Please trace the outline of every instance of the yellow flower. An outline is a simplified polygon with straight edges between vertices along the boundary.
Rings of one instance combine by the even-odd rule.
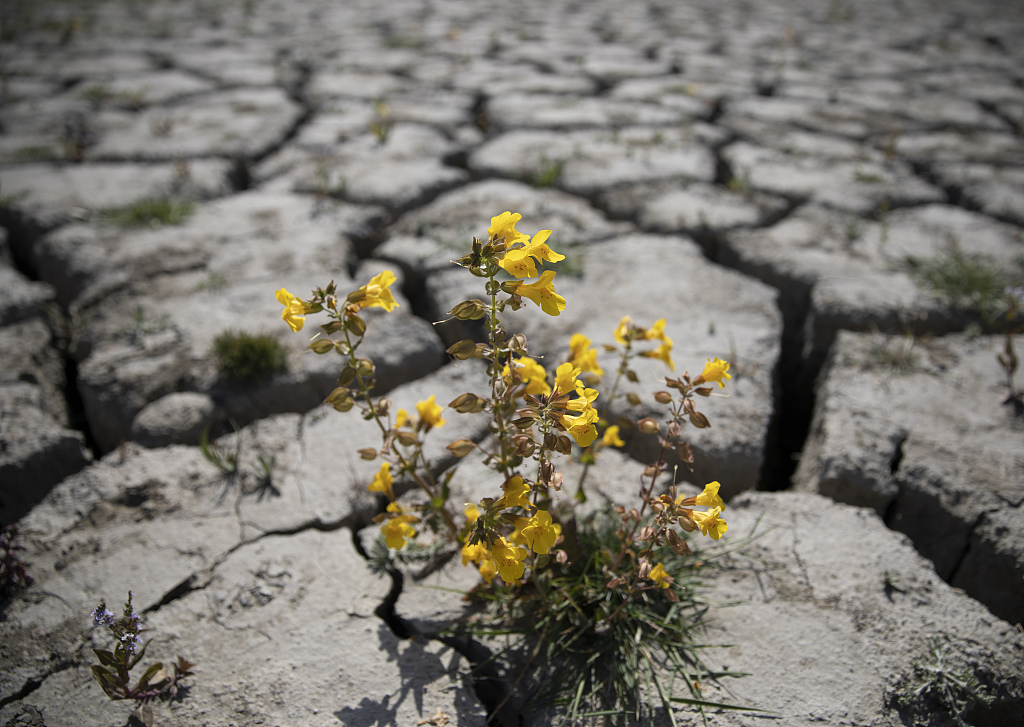
[[[380,492],[385,494],[389,500],[394,500],[393,485],[393,478],[390,472],[390,463],[384,462],[367,489],[372,492]]]
[[[388,313],[398,306],[389,288],[397,278],[391,270],[386,270],[372,278],[370,282],[348,296],[348,302],[358,310],[373,307],[383,307]]]
[[[505,486],[505,493],[496,503],[499,508],[505,508],[518,506],[530,509],[534,506],[528,501],[528,495],[531,489],[530,485],[523,480],[522,476],[518,475],[514,475],[507,482]]]
[[[722,511],[719,507],[714,507],[710,511],[704,512],[693,511],[691,517],[698,526],[703,534],[711,537],[716,540],[720,538],[727,530],[727,523],[719,517]]]
[[[563,260],[564,256],[555,252],[544,243],[551,234],[551,230],[540,230],[530,242],[522,247],[508,250],[498,265],[514,276],[521,279],[538,276],[534,260],[550,262],[557,262]]]
[[[468,524],[474,523],[480,517],[480,512],[476,505],[472,503],[467,503],[463,511]]]
[[[507,247],[511,247],[518,243],[524,242],[530,238],[528,236],[515,230],[515,224],[523,217],[518,213],[512,213],[507,211],[499,215],[491,218],[491,225],[488,230],[488,234],[489,240],[504,239]]]
[[[579,383],[577,378],[582,371],[571,363],[567,362],[562,364],[556,369],[555,378],[554,395],[559,396],[570,393],[576,390]]]
[[[468,543],[461,548],[462,564],[464,567],[470,562],[479,564],[484,560],[485,556],[490,556],[486,548],[482,543],[468,544]]]
[[[612,425],[606,429],[602,439],[602,445],[606,447],[622,447],[626,444],[619,435],[620,427],[617,425]]]
[[[492,545],[492,555],[495,567],[504,582],[515,585],[525,572],[525,565],[524,561],[528,553],[527,548],[511,547],[503,537],[497,542]]]
[[[478,567],[479,573],[486,583],[490,584],[496,575],[495,564],[490,552],[485,549],[485,553]]]
[[[604,372],[597,362],[597,357],[598,353],[597,349],[589,347],[592,341],[581,333],[576,333],[571,337],[569,346],[570,350],[569,361],[583,372],[588,372],[593,374],[597,377],[603,376]]]
[[[421,401],[416,405],[417,411],[421,425],[428,427],[440,427],[445,424],[445,420],[440,416],[444,408],[435,403],[435,396],[431,395],[427,400]]]
[[[515,517],[512,523],[513,527],[513,531],[508,537],[508,541],[515,545],[526,545],[526,540],[523,534],[523,530],[530,522],[530,518],[524,517]]]
[[[304,320],[303,316],[313,312],[313,307],[305,302],[297,298],[286,289],[282,288],[276,292],[276,298],[285,308],[282,314],[282,318],[289,326],[293,332],[298,332],[304,327]]]
[[[533,283],[519,283],[515,289],[515,293],[529,299],[539,306],[547,315],[557,316],[566,308],[566,302],[563,297],[555,293],[553,285],[553,280],[556,274],[553,270],[546,270],[541,274],[539,279]]]
[[[717,480],[705,485],[704,491],[695,497],[694,504],[701,506],[718,508],[721,513],[727,508],[719,495],[720,484]]]
[[[551,389],[546,380],[546,372],[543,367],[530,357],[524,356],[513,361],[516,366],[523,381],[526,386],[525,393],[533,395],[545,395],[550,393]],[[512,374],[507,363],[503,371],[503,376],[508,380]]]
[[[714,360],[709,359],[700,377],[704,382],[717,382],[720,388],[724,388],[724,384],[723,379],[730,380],[731,376],[728,372],[730,367],[729,363],[716,357]]]
[[[631,326],[631,318],[628,316],[624,316],[615,330],[613,335],[616,341],[621,345],[626,345],[628,341],[629,333]]]
[[[549,512],[540,510],[529,520],[527,525],[521,531],[527,545],[537,554],[547,554],[561,532],[561,526],[553,522]]]
[[[579,446],[584,448],[590,446],[597,437],[596,423],[599,419],[599,414],[594,408],[588,406],[577,416],[561,415],[558,420],[566,430],[576,441]]]
[[[660,562],[649,572],[648,579],[655,582],[660,587],[665,589],[669,588],[673,580],[667,573],[664,568],[663,564]]]
[[[642,352],[642,355],[646,357],[661,359],[670,369],[674,371],[674,363],[672,360],[670,353],[673,346],[672,341],[664,341],[654,350]]]
[[[592,408],[593,403],[600,394],[596,389],[584,387],[581,383],[577,383],[576,390],[577,398],[570,400],[566,405],[566,409],[570,411],[582,412]]]
[[[670,343],[672,341],[664,334],[664,328],[666,320],[663,318],[655,322],[651,327],[647,329],[644,336],[645,340],[659,340]]]
[[[386,543],[388,547],[397,550],[403,548],[406,544],[406,539],[414,537],[416,534],[415,530],[407,521],[408,516],[404,515],[387,520],[381,527],[381,531],[385,538]]]
[[[400,428],[406,424],[409,420],[407,411],[403,409],[399,409],[396,414],[395,429]]]

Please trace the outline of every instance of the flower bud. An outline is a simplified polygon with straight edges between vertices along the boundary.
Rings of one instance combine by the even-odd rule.
[[[345,326],[353,335],[360,336],[364,336],[366,329],[366,325],[362,318],[355,314],[348,314],[345,319]]]
[[[351,392],[345,387],[338,387],[330,392],[325,401],[327,403],[333,406],[339,403],[347,400],[351,400]]]
[[[378,416],[382,417],[386,417],[391,407],[391,401],[386,398],[382,398],[377,402],[376,409]]]
[[[670,422],[668,428],[668,432],[670,437],[678,437],[681,432],[681,426],[679,422],[674,420],[675,421]]]
[[[447,405],[459,413],[477,413],[483,410],[486,404],[485,400],[472,393],[465,393],[460,395]]]
[[[449,311],[449,314],[460,320],[476,320],[482,318],[485,314],[485,306],[483,302],[477,299],[466,301],[462,301]]]
[[[536,444],[532,437],[526,436],[517,436],[512,438],[515,445],[514,451],[517,456],[524,457],[530,457],[535,452]]]
[[[693,511],[686,510],[678,513],[678,522],[685,532],[693,532],[698,529],[698,525],[689,514]]]
[[[648,417],[642,419],[637,422],[637,426],[640,431],[645,434],[654,434],[660,431],[659,425],[653,418]]]
[[[449,355],[458,360],[466,360],[474,357],[477,344],[469,339],[465,339],[456,343],[449,347],[446,351]]]
[[[356,371],[359,375],[365,377],[372,376],[375,370],[375,366],[371,360],[367,358],[362,358],[357,361]]]
[[[516,333],[509,341],[508,345],[510,352],[524,355],[528,355],[527,341],[526,336],[522,333]]]
[[[451,452],[454,457],[461,458],[467,456],[475,448],[475,444],[471,441],[466,439],[459,439],[448,444],[446,448]]]
[[[640,578],[644,579],[648,579],[653,567],[649,560],[644,559],[640,564],[638,574]]]
[[[342,371],[338,379],[338,384],[343,387],[347,387],[355,381],[356,377],[356,370],[350,366],[346,366]]]
[[[641,404],[641,400],[639,396],[634,392],[629,392],[627,395],[627,399],[630,405],[634,406],[638,406]]]
[[[360,457],[364,460],[371,461],[375,459],[377,455],[377,451],[372,448],[366,448],[358,450]]]
[[[334,320],[322,325],[321,324],[321,328],[326,335],[332,335],[338,331],[343,327],[344,323],[338,320]]]
[[[670,404],[673,400],[671,393],[666,391],[659,391],[654,393],[654,397],[655,401],[661,404]]]
[[[331,392],[327,397],[326,402],[332,405],[334,409],[340,412],[347,412],[354,406],[354,402],[348,389],[344,387],[338,387]]]
[[[689,414],[689,420],[696,428],[709,428],[711,425],[707,418],[699,412],[695,411]]]
[[[401,444],[405,446],[414,446],[417,442],[416,433],[405,430],[398,430],[395,435],[396,440]]]
[[[324,338],[313,341],[308,346],[308,348],[317,354],[325,354],[334,349],[334,342],[330,339]]]

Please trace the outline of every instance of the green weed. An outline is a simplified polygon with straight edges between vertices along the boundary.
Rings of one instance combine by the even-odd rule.
[[[274,335],[266,334],[253,334],[237,331],[227,330],[216,337],[213,343],[213,352],[217,361],[218,370],[225,379],[236,383],[249,384],[264,378],[287,370],[287,350]]]
[[[106,216],[113,224],[127,228],[148,226],[153,228],[157,228],[165,225],[174,225],[181,224],[193,213],[194,203],[169,199],[152,199],[140,201],[126,207],[106,211]]]
[[[929,657],[912,663],[914,674],[898,695],[898,701],[906,707],[927,699],[938,701],[960,727],[970,727],[965,717],[975,704],[990,705],[995,698],[978,679],[974,669],[967,667],[957,668],[949,663],[949,644],[943,644],[939,637],[933,637]]]

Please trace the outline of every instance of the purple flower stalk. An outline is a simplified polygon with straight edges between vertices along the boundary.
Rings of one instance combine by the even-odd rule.
[[[93,621],[93,626],[104,625],[108,627],[113,625],[115,619],[113,613],[108,610],[105,606],[105,603],[101,603],[92,613]]]

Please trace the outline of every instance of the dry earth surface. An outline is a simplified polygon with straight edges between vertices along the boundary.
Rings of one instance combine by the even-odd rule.
[[[557,713],[527,711],[519,694],[504,702],[516,665],[478,671],[479,647],[437,636],[466,609],[457,592],[475,584],[476,573],[453,564],[431,573],[374,575],[367,560],[382,503],[365,490],[377,467],[354,453],[377,442],[366,423],[321,405],[338,376],[338,358],[303,353],[308,337],[287,331],[273,292],[282,286],[301,296],[332,279],[346,292],[385,268],[398,274],[396,312],[372,316],[364,352],[377,363],[380,390],[405,409],[433,393],[441,403],[483,385],[479,368],[447,359],[446,347],[481,331],[454,321],[434,326],[456,302],[481,295],[477,280],[449,263],[505,209],[522,213],[521,231],[552,230],[566,312],[550,319],[529,305],[513,317],[536,351],[557,362],[574,331],[605,343],[623,314],[645,324],[665,316],[679,368],[698,372],[708,356],[732,361],[729,397],[709,402],[710,429],[690,432],[696,458],[688,482],[722,481],[731,539],[740,544],[707,577],[709,661],[750,676],[705,685],[707,698],[760,707],[764,713],[709,712],[708,725],[954,725],[954,715],[938,700],[899,701],[936,642],[952,670],[973,673],[995,699],[966,712],[972,725],[1024,725],[1024,404],[999,362],[1009,324],[991,305],[1024,278],[1024,5],[964,0],[567,1],[367,0],[16,0],[0,4],[0,525],[16,524],[32,585],[0,601],[0,726],[125,725],[131,707],[107,700],[89,673],[93,649],[110,645],[88,614],[103,599],[113,608],[132,589],[156,658],[186,657],[199,665],[181,694],[156,706],[157,724],[228,726],[557,724]],[[286,370],[243,384],[219,369],[212,345],[227,330],[274,336],[288,351]],[[657,443],[635,435],[591,472],[592,500],[631,504],[638,475]],[[447,440],[485,437],[482,426],[451,412],[431,455],[444,468]],[[241,457],[239,473],[229,477],[202,455],[204,429]],[[492,494],[484,473],[468,464],[451,480],[456,499]],[[636,388],[644,402],[615,416],[659,416],[648,384]],[[642,362],[646,383],[664,375],[659,361]],[[974,287],[932,284],[939,269]],[[704,724],[681,704],[678,724]]]

